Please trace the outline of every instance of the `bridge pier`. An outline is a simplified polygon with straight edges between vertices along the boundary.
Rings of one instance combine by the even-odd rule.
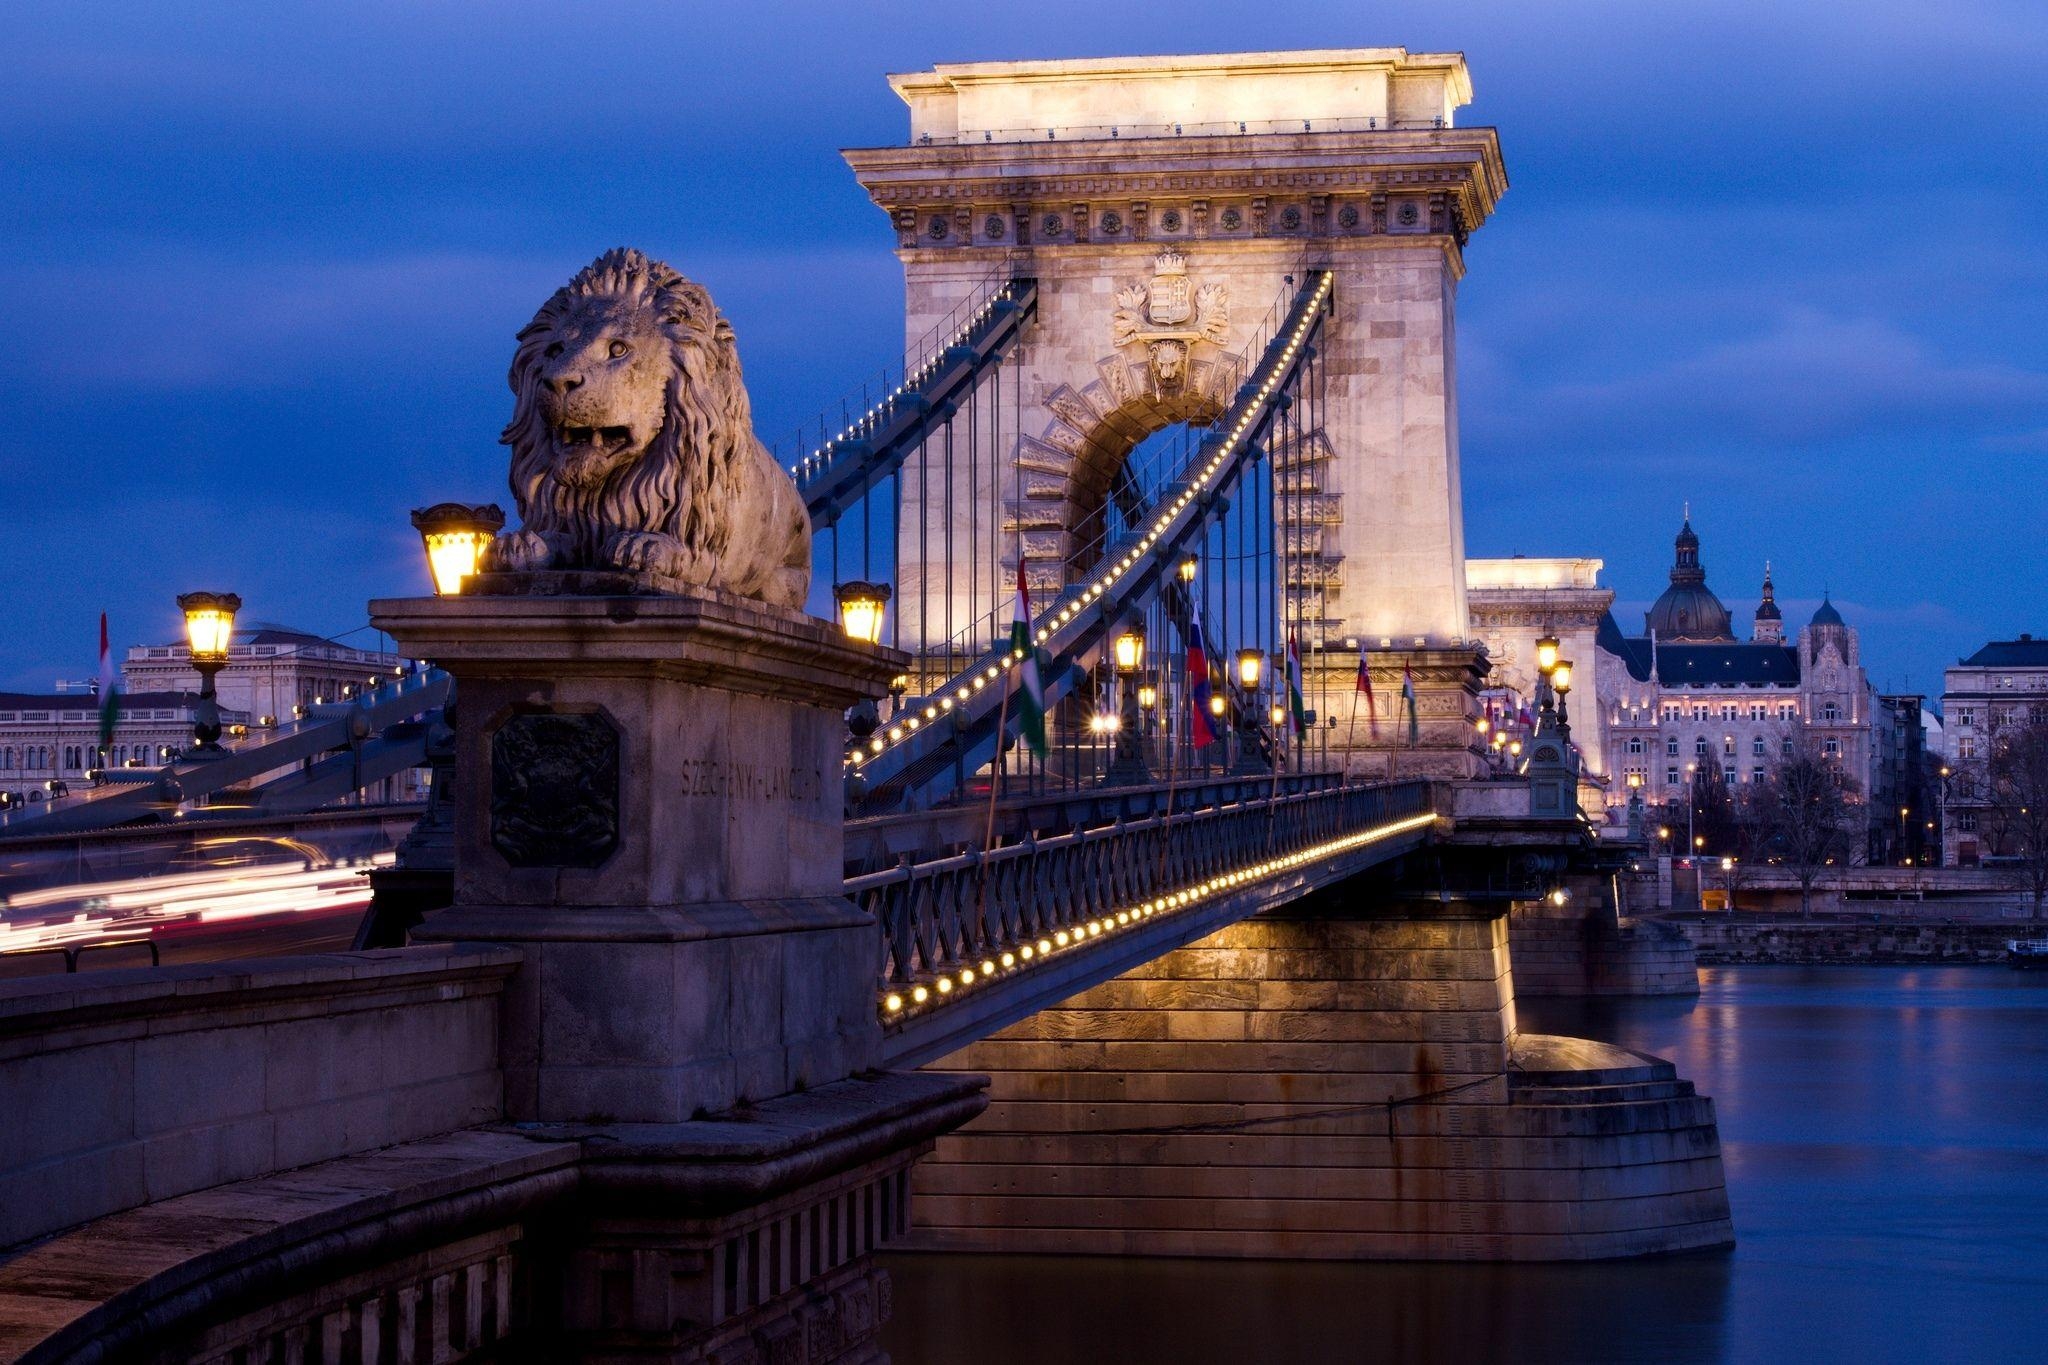
[[[1694,946],[1679,929],[1655,920],[1623,918],[1616,876],[1600,870],[1567,877],[1564,904],[1543,900],[1518,903],[1510,916],[1509,939],[1519,993],[1525,996],[1682,996],[1699,994]]]
[[[1521,1034],[1516,1026],[1505,904],[1394,898],[1353,879],[1287,908],[1232,926],[962,1050],[939,1065],[989,1074],[991,1103],[984,1117],[945,1139],[917,1175],[917,1245],[964,1250],[1337,1259],[1581,1259],[1724,1245],[1732,1240],[1712,1106],[1664,1062],[1588,1041]]]

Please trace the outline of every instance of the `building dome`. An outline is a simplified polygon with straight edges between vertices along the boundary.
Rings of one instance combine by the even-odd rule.
[[[1646,629],[1661,641],[1733,641],[1731,617],[1726,607],[1706,585],[1705,574],[1698,557],[1699,540],[1687,516],[1675,541],[1675,558],[1668,587],[1646,614]]]
[[[1824,594],[1824,601],[1814,614],[1810,623],[1813,627],[1830,626],[1845,626],[1844,619],[1833,606],[1828,596]]]

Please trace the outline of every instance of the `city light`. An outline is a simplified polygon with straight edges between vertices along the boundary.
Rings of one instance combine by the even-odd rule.
[[[442,596],[459,595],[466,580],[477,572],[481,556],[505,522],[504,512],[495,505],[475,505],[447,502],[411,512],[411,523],[421,536],[436,594]]]

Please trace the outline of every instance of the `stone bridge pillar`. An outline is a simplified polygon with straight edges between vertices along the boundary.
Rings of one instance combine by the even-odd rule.
[[[1039,281],[1038,319],[1006,381],[999,466],[946,478],[906,466],[896,605],[906,642],[936,646],[1000,603],[1021,555],[1037,591],[1057,588],[1086,567],[1110,482],[1136,442],[1170,424],[1209,421],[1224,410],[1262,321],[1311,265],[1335,271],[1335,313],[1324,334],[1317,380],[1321,425],[1273,456],[1309,527],[1290,571],[1289,601],[1306,641],[1349,656],[1359,639],[1424,654],[1426,740],[1413,746],[1361,732],[1353,747],[1380,753],[1363,767],[1466,777],[1478,768],[1457,731],[1470,691],[1436,656],[1469,651],[1456,404],[1455,295],[1468,234],[1486,219],[1507,184],[1494,130],[1451,126],[1471,90],[1462,57],[1385,48],[1239,56],[947,65],[891,79],[911,111],[910,145],[847,152],[861,183],[893,222],[906,275],[906,332],[913,345],[994,274],[1030,275]]]
[[[904,1229],[908,1167],[937,1134],[980,1108],[978,1085],[948,1078],[877,1074],[879,931],[842,893],[843,831],[838,759],[845,707],[883,691],[901,656],[852,643],[829,622],[715,592],[682,597],[637,574],[479,574],[463,596],[375,603],[377,625],[454,675],[459,692],[455,902],[417,937],[516,946],[523,961],[506,986],[499,1033],[506,1115],[528,1138],[583,1145],[578,1199],[549,1214],[527,1315],[546,1360],[872,1360],[888,1289],[869,1253]]]

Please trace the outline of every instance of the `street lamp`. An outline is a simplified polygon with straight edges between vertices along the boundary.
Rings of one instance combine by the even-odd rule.
[[[1556,636],[1547,633],[1536,641],[1536,659],[1538,670],[1543,675],[1549,675],[1558,663],[1560,642]]]
[[[1193,556],[1187,556],[1181,560],[1177,567],[1177,573],[1180,581],[1185,585],[1193,583],[1198,571],[1198,560]]]
[[[198,704],[194,709],[194,744],[186,756],[194,758],[214,758],[225,754],[218,742],[221,734],[220,713],[217,701],[216,676],[227,663],[235,616],[242,604],[238,595],[231,593],[194,592],[181,595],[176,600],[185,617],[190,658],[201,679]]]
[[[1146,641],[1142,630],[1134,625],[1116,636],[1113,645],[1113,653],[1116,667],[1119,673],[1127,678],[1134,676],[1143,665]]]
[[[855,580],[838,585],[834,594],[842,628],[846,635],[869,645],[878,644],[882,630],[885,607],[892,594],[888,586]]]
[[[1255,691],[1259,686],[1264,659],[1263,652],[1254,648],[1240,649],[1237,655],[1238,676],[1241,687],[1247,691]]]
[[[1140,712],[1142,701],[1139,675],[1144,663],[1146,642],[1142,627],[1134,624],[1118,634],[1112,642],[1112,656],[1120,679],[1121,711],[1115,730],[1117,741],[1107,780],[1110,785],[1143,785],[1151,780],[1144,753],[1144,729]]]
[[[1572,666],[1571,661],[1559,658],[1550,672],[1550,682],[1557,694],[1557,717],[1560,734],[1568,742],[1570,737],[1567,702],[1572,683]]]
[[[421,536],[437,596],[459,595],[465,579],[477,572],[483,552],[506,522],[504,512],[495,505],[475,505],[447,502],[411,512],[411,523]]]

